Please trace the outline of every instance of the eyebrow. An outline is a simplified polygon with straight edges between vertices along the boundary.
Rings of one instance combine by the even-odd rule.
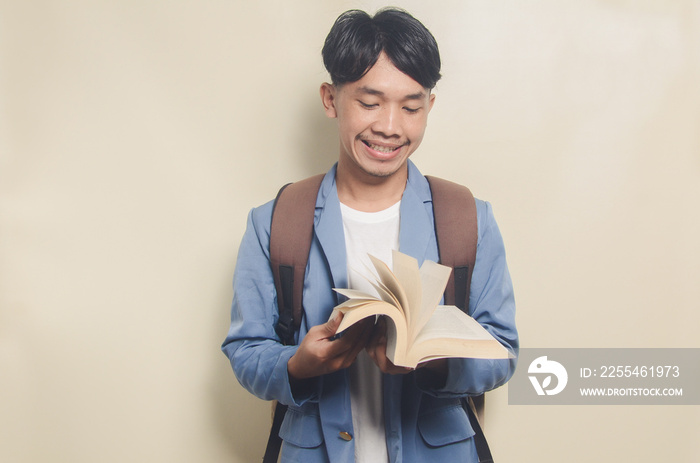
[[[382,91],[365,86],[363,86],[358,88],[358,92],[365,94],[383,97],[385,95]],[[425,96],[425,92],[421,91],[419,92],[407,95],[402,100],[422,100]]]

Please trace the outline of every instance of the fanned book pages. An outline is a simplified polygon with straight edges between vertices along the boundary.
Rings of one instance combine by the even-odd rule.
[[[368,317],[380,315],[387,317],[387,356],[394,365],[414,368],[420,363],[435,359],[452,357],[494,359],[504,359],[512,357],[506,348],[475,320],[455,306],[438,305],[449,279],[451,268],[426,260],[419,269],[416,259],[394,250],[393,255],[393,271],[382,261],[370,255],[370,259],[376,271],[376,278],[369,281],[377,291],[380,297],[350,289],[334,289],[349,299],[335,307],[332,317],[341,311],[344,316],[337,333]]]

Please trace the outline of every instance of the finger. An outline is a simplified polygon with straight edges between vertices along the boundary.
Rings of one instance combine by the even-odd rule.
[[[323,329],[328,336],[326,337],[331,337],[335,335],[344,317],[344,313],[339,311],[323,325]]]
[[[370,335],[371,337],[373,320],[365,319],[347,329],[343,336],[327,343],[328,353],[335,363],[340,365],[340,369],[350,366],[354,361],[356,357],[366,345]]]
[[[383,334],[379,333],[375,333],[372,344],[368,346],[368,353],[382,372],[387,372],[387,362],[388,360],[386,356],[386,340]]]
[[[349,348],[354,347],[358,341],[366,336],[368,329],[371,333],[372,327],[372,323],[370,323],[369,318],[366,318],[357,323],[356,323],[344,331],[341,337],[337,338],[336,342]]]
[[[334,354],[344,365],[349,366],[355,359],[358,353],[364,348],[371,333],[371,324],[364,320],[345,331],[347,331],[342,337],[332,342],[332,347]]]
[[[353,347],[349,353],[353,361],[358,354],[366,347],[369,341],[372,336],[374,329],[374,321],[373,317],[368,319],[364,320],[361,324],[359,333],[356,338]]]
[[[386,341],[385,337],[386,333],[386,322],[383,317],[380,317],[374,327],[372,335],[368,342],[368,346],[373,348],[379,344]]]
[[[380,331],[378,334],[375,334],[372,344],[368,346],[367,350],[369,355],[374,361],[378,367],[383,373],[394,374],[405,374],[414,370],[411,368],[397,366],[393,364],[386,354],[387,345],[387,341],[385,333]]]

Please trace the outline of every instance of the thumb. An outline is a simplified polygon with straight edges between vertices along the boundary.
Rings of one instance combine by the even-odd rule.
[[[345,313],[339,311],[332,315],[332,316],[324,325],[324,329],[329,337],[335,335],[337,330],[341,323]]]

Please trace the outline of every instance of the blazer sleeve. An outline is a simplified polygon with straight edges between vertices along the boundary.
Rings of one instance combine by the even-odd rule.
[[[513,354],[515,358],[496,360],[474,359],[448,359],[448,373],[445,383],[436,385],[427,374],[423,374],[420,369],[416,371],[417,385],[426,393],[439,397],[459,397],[467,395],[478,395],[505,384],[513,374],[516,366],[519,346],[518,335],[515,323],[515,302],[512,281],[507,267],[505,250],[503,240],[489,203],[477,199],[478,238],[476,259],[471,283],[469,313],[475,319]]]
[[[265,400],[277,400],[283,404],[300,406],[316,397],[316,390],[305,391],[303,397],[293,396],[287,371],[287,361],[296,353],[297,346],[283,346],[274,329],[279,318],[275,286],[270,265],[269,244],[272,202],[251,211],[248,217],[247,227],[240,246],[233,281],[233,299],[231,309],[231,324],[221,349],[229,359],[236,376],[241,385],[254,395]]]

